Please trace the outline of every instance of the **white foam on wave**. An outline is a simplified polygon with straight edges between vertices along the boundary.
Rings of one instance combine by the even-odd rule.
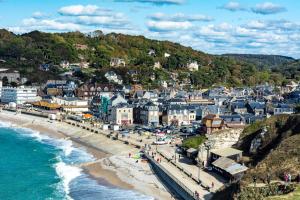
[[[66,194],[67,199],[73,199],[69,196],[70,192],[70,185],[71,181],[78,177],[82,175],[82,169],[81,169],[78,167],[65,164],[67,163],[61,162],[59,162],[55,164],[55,169],[58,175],[62,181],[62,185]]]
[[[46,144],[52,146],[60,151],[58,153],[56,157],[57,163],[53,166],[55,170],[61,181],[57,186],[59,191],[65,193],[67,199],[71,200],[73,199],[69,196],[70,190],[70,185],[71,181],[83,174],[82,173],[82,169],[70,164],[76,163],[80,163],[84,162],[93,161],[95,158],[84,150],[79,148],[74,148],[72,140],[58,139],[52,138],[39,132],[28,128],[20,127],[11,123],[3,122],[0,121],[0,128],[8,128],[13,130],[21,135],[25,137],[29,137],[41,143]]]

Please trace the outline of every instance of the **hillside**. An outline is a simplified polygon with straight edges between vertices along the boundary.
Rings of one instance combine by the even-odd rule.
[[[210,87],[215,84],[220,84],[228,86],[232,86],[253,85],[268,82],[277,84],[281,84],[286,79],[282,75],[282,71],[271,71],[268,69],[261,69],[253,63],[224,56],[216,56],[207,54],[179,44],[166,41],[151,40],[141,36],[132,36],[121,34],[104,34],[100,31],[96,31],[90,34],[84,34],[79,32],[59,33],[46,33],[35,31],[21,35],[17,35],[6,30],[2,29],[0,32],[0,59],[6,62],[0,62],[0,67],[17,69],[32,82],[44,82],[49,78],[59,78],[59,74],[65,71],[59,67],[59,63],[65,60],[71,63],[86,62],[90,63],[91,69],[83,71],[83,73],[76,74],[81,80],[85,81],[108,82],[104,77],[105,72],[112,70],[110,66],[110,60],[115,57],[124,59],[126,63],[126,67],[122,68],[114,68],[113,70],[123,78],[125,84],[137,83],[149,87],[156,88],[160,86],[162,81],[166,81],[172,84],[178,84],[182,83],[186,84],[188,89],[193,84],[196,88],[203,87]],[[199,70],[194,72],[189,72],[186,66],[191,62],[197,62],[199,65]],[[47,72],[38,70],[41,64],[49,64],[53,67]],[[161,63],[161,69],[152,69],[155,62]],[[136,72],[135,79],[127,73],[132,70]],[[171,74],[177,77],[172,82]]]
[[[239,60],[251,63],[262,69],[266,69],[264,68],[270,69],[274,68],[281,67],[284,65],[286,65],[294,62],[295,60],[294,58],[290,57],[283,56],[277,55],[269,55],[251,54],[226,54],[222,55],[225,56]]]

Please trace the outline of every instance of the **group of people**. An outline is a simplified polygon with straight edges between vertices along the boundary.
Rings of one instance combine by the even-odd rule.
[[[284,179],[285,183],[290,183],[292,181],[292,177],[290,173],[284,173]]]

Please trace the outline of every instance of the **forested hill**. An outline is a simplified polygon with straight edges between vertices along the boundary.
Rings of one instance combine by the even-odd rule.
[[[270,55],[252,54],[225,54],[222,56],[227,56],[231,58],[237,59],[242,61],[251,63],[255,65],[260,68],[274,68],[281,67],[284,65],[291,63],[295,61],[295,59],[291,57],[289,57],[278,55]]]
[[[112,70],[110,63],[111,58],[121,58],[125,60],[126,64],[126,68],[114,68],[113,70],[121,76],[126,84],[137,83],[151,87],[157,87],[161,85],[161,81],[171,81],[170,74],[176,74],[176,79],[177,83],[186,83],[194,85],[196,87],[209,87],[215,84],[219,84],[231,86],[252,85],[267,82],[281,84],[285,79],[282,75],[282,71],[272,71],[269,69],[262,69],[254,63],[239,59],[226,56],[216,56],[207,54],[179,44],[166,41],[151,40],[141,36],[132,36],[121,34],[104,34],[100,31],[96,31],[90,34],[84,34],[79,32],[59,33],[46,33],[35,31],[21,35],[17,35],[6,30],[2,29],[0,33],[0,67],[17,69],[32,82],[43,82],[50,78],[59,78],[58,74],[65,71],[58,67],[60,61],[69,61],[70,63],[83,62],[89,62],[91,66],[90,70],[86,70],[78,76],[84,81],[108,82],[102,75],[107,71]],[[197,62],[199,65],[199,70],[194,72],[189,72],[186,66],[191,62]],[[45,72],[39,70],[39,66],[46,63],[53,66],[49,71]],[[153,65],[157,62],[161,63],[162,69],[153,69]],[[137,72],[137,77],[128,76],[128,72],[133,70]]]

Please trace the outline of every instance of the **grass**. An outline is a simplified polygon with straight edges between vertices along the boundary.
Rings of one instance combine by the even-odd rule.
[[[184,140],[182,146],[186,148],[191,148],[198,149],[199,145],[200,145],[205,142],[207,138],[203,136],[197,136],[189,138],[188,138]]]
[[[274,196],[266,198],[265,200],[300,200],[300,186],[298,186],[295,191],[286,195]]]

